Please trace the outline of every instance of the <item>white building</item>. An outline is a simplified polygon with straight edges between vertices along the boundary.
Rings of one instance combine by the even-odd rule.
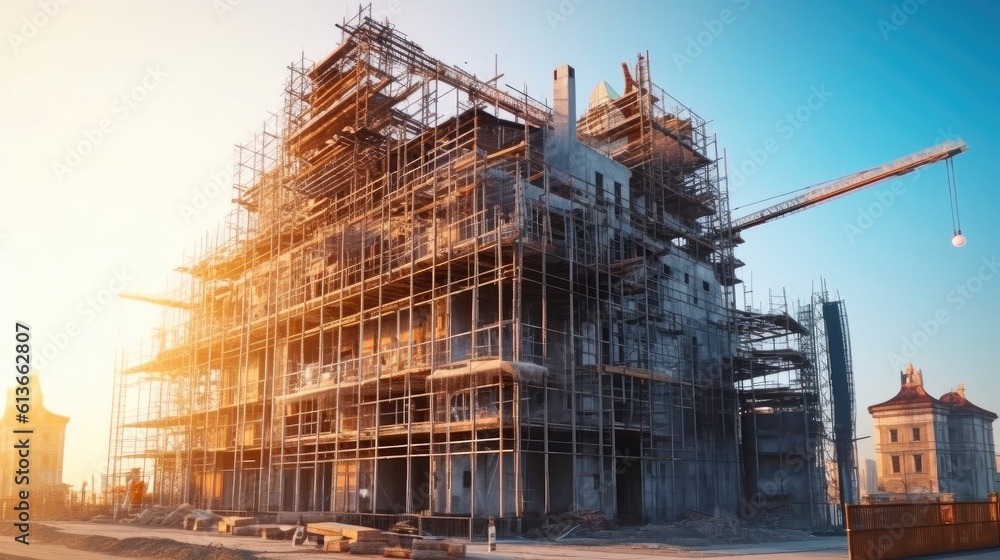
[[[865,459],[862,468],[861,466],[860,481],[861,496],[864,497],[877,492],[878,483],[877,480],[877,470],[876,461],[872,459]]]

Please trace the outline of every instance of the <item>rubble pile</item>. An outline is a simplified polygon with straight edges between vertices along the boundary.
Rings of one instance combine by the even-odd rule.
[[[420,532],[418,527],[407,521],[399,521],[389,528],[389,531],[395,533],[405,535],[418,535]]]
[[[560,540],[570,537],[587,537],[592,536],[597,532],[614,528],[613,524],[606,518],[600,510],[594,509],[588,509],[573,513],[552,514],[546,517],[542,526],[528,531],[528,536],[532,538],[540,538]]]
[[[183,504],[179,506],[155,506],[145,509],[139,513],[126,515],[119,518],[119,522],[143,525],[183,528],[197,530],[205,530],[217,523],[220,517],[210,511],[194,508],[189,504]],[[113,518],[106,515],[99,515],[92,518],[90,522],[113,522]]]

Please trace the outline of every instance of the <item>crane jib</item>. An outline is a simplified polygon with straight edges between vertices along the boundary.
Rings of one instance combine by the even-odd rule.
[[[823,185],[797,196],[732,221],[730,230],[737,232],[762,224],[782,216],[787,215],[870,186],[889,178],[906,174],[926,165],[950,158],[968,150],[967,144],[959,138],[943,142],[935,146],[924,149],[880,166],[865,170]]]

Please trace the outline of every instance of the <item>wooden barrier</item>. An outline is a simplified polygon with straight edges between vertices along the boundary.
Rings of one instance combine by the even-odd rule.
[[[850,560],[889,560],[938,553],[995,548],[1000,548],[1000,502],[966,502],[962,503],[919,503],[847,505],[845,514]]]

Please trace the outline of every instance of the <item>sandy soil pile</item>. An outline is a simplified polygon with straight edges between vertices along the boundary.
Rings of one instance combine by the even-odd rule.
[[[176,560],[259,560],[260,557],[250,551],[226,548],[222,546],[181,543],[171,539],[142,537],[138,538],[115,539],[111,537],[63,533],[41,524],[33,524],[31,528],[31,537],[33,542],[66,546],[68,548],[104,554],[110,557],[117,556],[124,556],[140,558],[154,558]],[[10,529],[4,527],[2,533],[10,533]]]
[[[209,511],[193,508],[187,503],[176,507],[162,506],[155,506],[144,510],[140,513],[128,515],[119,518],[118,522],[179,528],[183,527],[186,519],[192,519],[200,521],[200,526],[207,526],[219,520],[219,516]],[[98,515],[91,519],[92,522],[114,522],[113,517],[106,515]]]

